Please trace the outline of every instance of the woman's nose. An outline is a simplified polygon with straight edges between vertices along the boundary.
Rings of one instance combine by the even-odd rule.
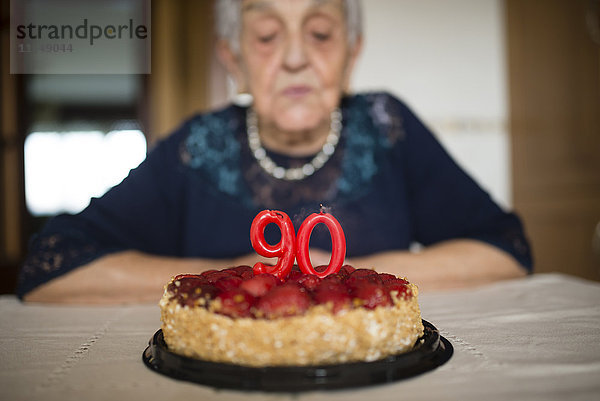
[[[308,62],[308,58],[307,56],[305,47],[301,37],[295,35],[288,39],[285,51],[284,60],[284,65],[288,70],[293,71],[300,70],[306,66]]]

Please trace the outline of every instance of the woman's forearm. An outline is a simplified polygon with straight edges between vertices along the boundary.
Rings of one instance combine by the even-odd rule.
[[[526,272],[511,255],[493,246],[483,242],[472,240],[453,240],[428,247],[419,252],[392,251],[375,254],[365,257],[353,258],[346,261],[356,267],[373,268],[380,272],[386,272],[405,277],[410,281],[418,285],[421,290],[429,291],[474,286],[500,280],[525,276]]]
[[[184,259],[156,256],[134,251],[126,251],[107,255],[40,286],[24,296],[24,300],[34,302],[69,303],[90,303],[103,304],[153,302],[158,301],[163,291],[164,286],[172,276],[182,273],[197,273],[210,269],[219,269],[232,266],[235,261],[224,259]]]

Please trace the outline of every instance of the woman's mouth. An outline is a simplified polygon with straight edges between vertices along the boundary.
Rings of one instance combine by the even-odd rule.
[[[289,86],[285,88],[282,92],[283,95],[288,97],[295,98],[301,97],[307,94],[312,91],[312,88],[308,86],[304,85],[296,85],[294,86]]]

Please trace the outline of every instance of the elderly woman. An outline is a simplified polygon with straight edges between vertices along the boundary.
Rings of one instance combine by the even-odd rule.
[[[402,102],[385,93],[347,95],[351,74],[362,45],[360,9],[357,0],[222,0],[218,2],[219,56],[242,91],[252,94],[253,104],[247,108],[233,105],[217,111],[195,116],[152,150],[145,161],[121,183],[76,216],[62,215],[52,219],[34,241],[20,276],[18,294],[26,300],[60,302],[129,302],[157,300],[167,279],[176,274],[253,263],[260,259],[253,251],[248,235],[253,218],[261,209],[281,209],[291,216],[296,226],[322,203],[329,206],[346,231],[348,264],[406,276],[425,290],[471,285],[523,275],[531,268],[530,252],[518,217],[502,210],[451,159],[427,129]],[[315,230],[310,244],[313,264],[328,264],[330,239],[326,229]],[[270,243],[278,242],[278,229],[269,225],[266,235]],[[419,252],[408,251],[412,244],[421,244]]]

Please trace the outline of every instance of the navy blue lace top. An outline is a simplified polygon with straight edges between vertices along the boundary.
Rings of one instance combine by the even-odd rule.
[[[249,234],[252,220],[262,209],[277,209],[288,213],[297,229],[306,216],[318,210],[322,202],[341,223],[346,235],[348,256],[360,256],[388,250],[408,249],[413,242],[428,245],[453,238],[470,238],[487,242],[508,252],[529,272],[532,266],[530,250],[520,222],[515,214],[503,211],[449,156],[430,132],[401,101],[383,92],[345,97],[341,105],[344,126],[336,152],[324,166],[313,175],[299,182],[286,182],[267,175],[252,157],[247,143],[244,108],[231,106],[215,112],[195,116],[150,151],[145,161],[122,182],[77,215],[61,215],[51,219],[42,231],[32,239],[29,255],[21,271],[17,291],[20,297],[37,286],[108,253],[133,249],[152,254],[181,257],[229,258],[252,252]],[[311,238],[311,246],[330,250],[330,235],[324,225],[318,225]],[[293,158],[272,152],[267,153],[276,163],[287,168],[301,166],[313,157]],[[267,227],[266,238],[271,244],[278,241],[279,232],[273,224]]]

